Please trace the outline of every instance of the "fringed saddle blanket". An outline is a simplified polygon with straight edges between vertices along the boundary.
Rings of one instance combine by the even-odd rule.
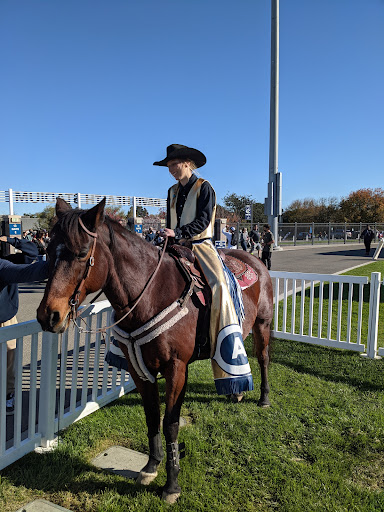
[[[129,358],[139,377],[144,380],[149,380],[152,384],[155,380],[146,367],[141,352],[141,346],[151,341],[170,328],[188,313],[187,302],[193,290],[191,286],[185,297],[176,301],[144,325],[132,333],[127,333],[117,326],[113,326],[110,347],[105,357],[106,363],[119,369],[128,370],[127,361],[120,347],[119,342],[127,347]],[[220,333],[222,340],[220,340],[220,334],[213,359],[219,366],[218,370],[222,377],[214,375],[216,387],[218,394],[229,394],[237,391],[236,387],[239,379],[243,376],[249,380],[248,389],[253,389],[252,378],[246,353],[241,337],[235,334],[234,326],[229,326]],[[241,291],[254,284],[258,279],[257,273],[247,264],[230,256],[220,253],[222,260],[227,282],[239,320],[240,326],[244,317],[244,310]],[[115,322],[114,311],[111,322]]]

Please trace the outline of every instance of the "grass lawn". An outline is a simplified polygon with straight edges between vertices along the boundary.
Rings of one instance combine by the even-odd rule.
[[[190,423],[180,431],[179,441],[186,442],[187,456],[181,462],[180,482],[183,492],[173,511],[288,511],[376,512],[384,510],[384,360],[375,361],[364,359],[354,353],[277,340],[273,344],[273,357],[270,367],[271,409],[257,408],[258,391],[250,392],[242,403],[235,405],[216,395],[209,361],[202,361],[191,364],[187,396],[181,413]],[[108,447],[117,444],[141,451],[147,450],[144,414],[139,394],[131,393],[75,424],[62,433],[60,444],[54,452],[43,454],[32,453],[1,472],[0,493],[0,511],[12,512],[35,498],[43,498],[76,512],[141,512],[169,510],[160,497],[161,486],[165,484],[165,466],[163,462],[156,481],[148,488],[136,486],[134,482],[93,467],[89,460]],[[255,385],[259,387],[259,372],[256,358],[250,357]],[[164,397],[164,381],[160,380],[161,393]],[[251,353],[250,339],[246,349]]]

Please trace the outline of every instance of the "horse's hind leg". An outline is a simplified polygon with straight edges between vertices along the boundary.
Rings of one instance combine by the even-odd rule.
[[[149,459],[147,464],[141,470],[137,479],[137,483],[144,485],[148,485],[157,477],[157,468],[164,456],[160,430],[160,408],[157,381],[153,384],[146,382],[140,381],[137,387],[142,397],[145,412],[148,431],[149,451]]]
[[[179,459],[180,461],[179,446],[177,442],[181,407],[184,399],[187,381],[187,367],[185,363],[179,360],[172,361],[165,373],[166,385],[166,409],[163,424],[163,429],[166,441],[167,463],[166,461],[167,480],[163,490],[163,499],[169,503],[175,503],[179,496],[181,491],[178,481],[178,476],[180,469]]]
[[[258,318],[257,317],[252,330],[253,332],[253,341],[260,368],[261,376],[261,387],[260,385],[261,395],[257,406],[266,407],[270,406],[270,402],[268,396],[270,390],[268,382],[269,349],[269,345],[271,325],[270,321]]]

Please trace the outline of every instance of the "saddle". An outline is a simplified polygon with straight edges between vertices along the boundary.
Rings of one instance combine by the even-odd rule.
[[[196,266],[197,262],[193,252],[188,246],[174,244],[168,248],[168,251],[176,261],[182,274],[188,283],[194,281],[194,291],[203,306],[208,305],[210,296],[210,290],[203,274]],[[227,267],[234,275],[238,281],[242,290],[247,288],[255,283],[258,279],[258,274],[249,265],[242,261],[221,251],[218,251],[222,260]]]

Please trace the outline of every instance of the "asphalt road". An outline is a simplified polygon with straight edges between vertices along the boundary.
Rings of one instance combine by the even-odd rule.
[[[354,267],[365,264],[373,259],[365,256],[364,244],[350,244],[315,246],[285,247],[280,251],[274,251],[272,257],[272,270],[277,270],[294,272],[332,274],[339,273]],[[44,292],[45,283],[23,284],[19,285],[19,296],[20,302],[19,311],[17,317],[19,322],[31,320],[36,318],[36,311]],[[92,298],[97,294],[93,294],[87,298],[87,303],[92,302]],[[105,296],[103,295],[97,300],[105,300]],[[375,244],[371,251],[373,256]],[[384,259],[384,251],[380,256]]]

